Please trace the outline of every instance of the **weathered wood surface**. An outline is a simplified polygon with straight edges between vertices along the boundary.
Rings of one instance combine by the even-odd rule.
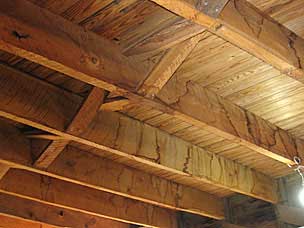
[[[11,216],[0,214],[0,227],[5,228],[59,228],[56,226],[54,226],[36,222],[30,221],[23,219]]]
[[[39,129],[51,132],[71,140],[101,149],[116,155],[130,159],[149,166],[152,168],[158,168],[168,173],[172,173],[191,180],[197,180],[227,189],[267,200],[272,202],[276,201],[276,185],[272,179],[247,167],[207,152],[202,149],[147,125],[123,116],[120,114],[115,114],[107,112],[101,112],[83,133],[79,136],[65,133],[62,126],[58,126],[58,123],[51,125],[52,121],[47,121],[47,117],[42,119],[49,124],[45,124],[41,120],[41,116],[36,117],[21,108],[29,106],[34,114],[46,113],[51,114],[54,110],[46,106],[38,106],[40,112],[36,112],[36,103],[27,103],[32,100],[24,99],[20,100],[18,94],[13,91],[21,86],[33,100],[38,96],[52,100],[52,105],[56,105],[56,100],[53,100],[58,96],[55,91],[45,89],[43,84],[35,83],[35,87],[39,90],[40,94],[31,93],[31,84],[27,83],[19,85],[18,80],[14,80],[14,83],[8,83],[14,75],[10,74],[0,78],[7,82],[1,89],[0,96],[4,96],[0,103],[0,115],[13,120],[30,125]],[[77,97],[72,97],[67,100],[74,100],[79,106]],[[12,105],[7,106],[5,102],[1,102],[9,99]],[[54,113],[59,123],[63,122],[56,113]],[[9,97],[5,91],[9,91]],[[24,98],[24,94],[19,95]],[[73,115],[69,116],[72,120]],[[12,97],[10,94],[16,94]],[[129,132],[135,132],[130,135]],[[45,91],[49,92],[44,94]]]
[[[183,62],[188,56],[198,43],[204,36],[204,34],[200,34],[198,35],[178,44],[167,51],[161,59],[149,74],[140,86],[139,85],[138,91],[145,96],[153,98],[163,87],[167,83],[174,73]]]
[[[5,179],[2,179],[0,183],[0,191],[6,193],[44,203],[88,214],[90,215],[99,216],[128,223],[133,223],[145,226],[169,228],[176,228],[176,219],[175,212],[172,210],[165,209],[145,203],[109,193],[74,184],[53,178],[20,170],[12,170],[8,174]]]
[[[9,166],[4,164],[0,164],[0,180],[4,177],[10,168]]]
[[[79,135],[84,131],[95,116],[104,100],[105,96],[105,90],[95,87],[94,87],[78,111],[69,125],[65,132],[75,135]],[[65,146],[69,144],[69,140],[55,140],[50,143],[35,162],[34,166],[37,166],[41,168],[45,168],[49,166],[63,150]]]
[[[13,127],[2,123],[1,126],[2,131],[0,133],[1,142],[0,148],[2,152],[0,155],[0,161],[5,164],[50,176],[67,181],[105,191],[167,208],[180,210],[212,217],[219,219],[223,218],[223,204],[221,200],[210,194],[161,178],[109,160],[68,146],[51,165],[46,169],[40,169],[32,165],[32,160],[30,146],[30,142]],[[10,145],[15,143],[15,147]]]
[[[304,42],[302,38],[282,26],[263,14],[249,3],[244,0],[235,0],[229,1],[225,8],[221,12],[218,19],[214,19],[201,12],[197,4],[198,1],[180,0],[151,0],[154,2],[183,17],[191,20],[207,28],[211,31],[252,54],[277,68],[283,72],[302,82],[304,81],[303,72],[303,59],[304,53],[303,46]]]
[[[189,116],[197,120],[197,125],[201,125],[205,129],[215,133],[227,139],[235,141],[260,153],[282,162],[292,164],[292,160],[294,156],[303,157],[304,140],[294,138],[291,134],[254,114],[224,99],[212,91],[190,80],[184,80],[180,74],[172,77],[163,89],[158,95],[158,98],[176,110],[184,114],[184,119],[190,121]]]
[[[130,224],[127,224],[112,220],[71,210],[64,208],[46,204],[39,202],[14,196],[8,194],[0,193],[0,213],[4,215],[10,216],[32,222],[28,227],[26,227],[24,223],[21,223],[21,227],[15,226],[19,223],[14,222],[14,226],[4,228],[35,228],[35,224],[37,224],[37,228],[50,228],[47,224],[54,225],[50,227],[55,228],[54,226],[65,227],[82,228],[86,227],[95,228],[106,228],[110,227],[115,228],[128,228]],[[3,225],[3,221],[0,217],[0,226]]]
[[[1,35],[1,47],[7,51],[17,54],[48,67],[93,85],[117,92],[131,99],[167,113],[194,125],[201,126],[206,126],[206,123],[202,123],[193,112],[191,114],[187,111],[170,107],[160,102],[150,100],[133,93],[135,89],[143,79],[143,74],[134,69],[135,62],[125,57],[116,46],[92,33],[88,32],[73,24],[48,12],[22,0],[16,0],[8,2],[0,2],[6,10],[0,14],[3,30],[4,35]],[[229,126],[228,133],[221,128],[217,131],[213,126],[211,130],[225,136],[227,139],[239,141],[244,144],[259,151],[265,155],[286,163],[292,163],[290,155],[296,154],[300,156],[301,149],[295,148],[295,139],[290,137],[285,131],[275,129],[285,139],[278,139],[285,142],[289,141],[287,147],[291,147],[291,153],[288,153],[278,145],[272,146],[278,135],[270,136],[274,131],[267,132],[266,138],[270,137],[266,145],[261,149],[260,147],[263,141],[260,135],[255,136],[254,140],[248,141],[252,136],[245,135],[241,134],[237,135],[232,133]],[[202,14],[198,14],[198,18],[202,17],[212,24],[214,20],[207,17]],[[225,117],[219,120],[225,125],[230,125],[229,120]],[[69,55],[64,56],[56,54],[64,48]],[[297,141],[297,147],[302,149],[304,143]],[[16,36],[17,30],[22,26],[22,32]],[[240,117],[242,119],[236,121],[244,123],[244,118]],[[59,34],[53,31],[62,31],[64,27],[64,31]],[[48,48],[45,45],[45,39],[49,44]],[[270,123],[262,121],[267,126]],[[177,1],[176,5],[184,2]],[[258,128],[261,126],[253,126],[253,128]],[[165,1],[169,4],[173,1]],[[31,15],[25,13],[31,11]],[[71,37],[78,37],[76,40]],[[87,37],[83,40],[79,38]],[[34,38],[36,42],[31,42]],[[121,61],[125,64],[120,65]],[[119,67],[115,67],[118,63]],[[97,65],[96,67],[92,61]]]

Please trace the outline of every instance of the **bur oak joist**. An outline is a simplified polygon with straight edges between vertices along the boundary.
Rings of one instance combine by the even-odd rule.
[[[5,66],[0,65],[1,74],[0,81],[0,115],[6,118],[8,118],[60,136],[67,140],[71,140],[92,147],[94,147],[120,157],[137,162],[152,169],[162,170],[168,173],[182,177],[188,180],[193,180],[214,185],[237,192],[274,202],[277,200],[275,182],[270,178],[245,166],[207,152],[200,148],[168,134],[162,131],[130,118],[117,113],[107,112],[100,112],[80,135],[66,132],[65,129],[67,127],[80,106],[82,99],[75,95],[47,84],[43,83],[36,79]],[[38,100],[43,101],[43,106],[36,102]],[[11,105],[5,105],[9,101]],[[133,131],[133,135],[128,133]]]
[[[1,129],[0,134],[1,140],[0,147],[2,152],[0,156],[0,162],[10,166],[49,176],[81,185],[100,190],[152,204],[151,209],[156,208],[157,211],[158,206],[166,207],[171,210],[180,210],[212,217],[219,219],[223,219],[223,204],[221,200],[210,194],[149,174],[126,166],[72,147],[66,147],[49,167],[45,169],[35,167],[33,164],[32,154],[30,141],[17,130],[16,128],[5,123],[1,123]]]
[[[303,59],[304,57],[304,40],[297,35],[258,10],[258,9],[245,0],[230,0],[222,10],[216,19],[203,12],[204,8],[208,7],[208,1],[190,0],[150,0],[156,3],[174,13],[203,26],[217,35],[220,36],[257,57],[272,65],[290,76],[304,83]],[[203,4],[207,1],[207,5]],[[225,0],[221,2],[227,2]]]
[[[13,223],[9,227],[32,228],[47,228],[68,227],[79,228],[88,227],[109,228],[107,227],[116,228],[129,228],[129,224],[124,223],[100,217],[56,206],[42,203],[40,202],[15,196],[11,194],[0,193],[0,213],[2,216],[0,217],[1,225],[7,225],[9,219]],[[16,222],[16,218],[20,219],[20,222]],[[7,216],[7,219],[3,219],[4,215]],[[30,223],[28,226],[28,221]],[[49,224],[51,225],[44,225]]]
[[[215,132],[228,139],[236,141],[274,159],[290,164],[295,155],[302,157],[301,151],[304,146],[304,141],[295,139],[285,131],[254,115],[214,95],[206,103],[208,108],[202,111],[199,105],[207,100],[205,96],[207,92],[200,89],[186,93],[182,97],[182,101],[177,105],[150,100],[136,93],[136,90],[145,78],[146,73],[135,67],[136,63],[122,54],[119,48],[108,41],[66,20],[52,14],[24,0],[15,0],[11,1],[2,1],[0,6],[0,24],[1,28],[0,47],[5,50],[63,73],[98,87],[123,95],[133,101],[142,103],[186,121],[191,124],[201,126],[210,126],[210,131]],[[284,56],[293,56],[294,52],[288,49],[288,53],[283,52]],[[225,8],[221,15],[225,12],[234,1],[231,1]],[[301,39],[296,39],[293,45],[297,46]],[[183,6],[184,1],[176,1],[179,5]],[[193,107],[198,113],[188,111]],[[173,1],[162,1],[170,5]],[[208,18],[199,14],[198,18]],[[66,55],[60,54],[64,48]],[[228,116],[233,113],[233,120]]]
[[[118,221],[145,226],[164,228],[176,228],[176,218],[175,211],[166,209],[124,197],[105,192],[79,185],[22,170],[11,169],[0,183],[0,192],[31,200],[48,204],[54,206],[63,208],[90,215],[108,218]]]

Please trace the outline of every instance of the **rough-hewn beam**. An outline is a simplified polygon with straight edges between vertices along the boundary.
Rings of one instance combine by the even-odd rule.
[[[304,157],[303,151],[304,147],[304,141],[300,139],[295,138],[286,131],[248,111],[219,96],[215,93],[194,82],[183,79],[182,76],[174,75],[158,95],[159,99],[185,115],[183,117],[185,121],[193,121],[191,117],[197,120],[196,124],[203,127],[207,130],[230,140],[233,140],[262,154],[282,162],[292,164],[294,156]]]
[[[100,110],[107,111],[121,111],[126,105],[130,104],[130,100],[123,97],[116,97],[107,100],[101,105]]]
[[[227,189],[273,202],[277,201],[276,192],[276,185],[272,179],[247,167],[207,152],[202,149],[173,136],[135,120],[125,117],[118,113],[102,112],[91,123],[86,131],[79,136],[68,134],[63,131],[64,127],[59,125],[69,121],[65,120],[68,117],[72,118],[73,115],[63,117],[54,112],[54,116],[47,116],[43,118],[36,114],[53,113],[52,108],[56,105],[58,96],[57,89],[55,90],[44,88],[44,84],[40,83],[36,80],[32,80],[30,84],[25,81],[27,77],[19,77],[16,71],[13,71],[0,77],[0,115],[67,138],[68,139],[101,149],[122,157],[133,160],[150,167],[159,169],[172,174],[181,176],[185,180],[194,180],[215,185]],[[40,106],[31,100],[36,99],[49,100],[50,106]],[[70,97],[66,99],[71,101],[71,105],[77,104],[80,105],[77,97]],[[31,88],[34,84],[39,93],[32,92]],[[24,94],[28,94],[31,98],[27,100]],[[31,112],[23,108],[25,107],[31,107]],[[6,100],[10,100],[10,105],[6,106]],[[21,93],[18,88],[22,88],[25,93]],[[51,124],[56,117],[58,122]],[[50,117],[50,121],[46,120]]]
[[[79,110],[69,125],[65,132],[69,133],[67,134],[79,135],[86,129],[97,113],[105,97],[105,90],[95,87],[91,91]],[[42,153],[36,161],[34,165],[43,168],[45,168],[49,166],[63,150],[70,140],[56,140],[52,141]]]
[[[119,221],[152,227],[176,228],[176,217],[174,211],[155,206],[131,199],[79,185],[67,182],[53,178],[17,169],[11,169],[4,178],[0,181],[0,192],[6,193],[44,203],[96,216],[99,216]]]
[[[304,40],[295,34],[265,15],[245,0],[230,0],[217,19],[210,17],[201,11],[201,8],[204,3],[199,4],[198,0],[191,1],[187,0],[152,0],[152,1],[173,12],[183,17],[193,21],[205,27],[211,31],[252,54],[277,68],[283,72],[300,81],[304,82],[303,60],[304,56]]]
[[[205,122],[194,111],[189,113],[188,103],[184,103],[182,108],[173,105],[169,106],[155,100],[153,101],[133,93],[138,85],[142,81],[145,74],[139,74],[134,68],[134,62],[122,55],[117,47],[92,33],[88,32],[66,20],[52,14],[24,0],[0,1],[0,48],[29,59],[78,79],[94,85],[117,93],[127,97],[136,102],[143,102],[144,105],[148,105],[158,110],[166,112],[191,124],[201,126],[208,126],[209,122]],[[266,155],[278,160],[289,164],[292,163],[293,155],[297,155],[301,157],[301,152],[304,147],[304,143],[300,140],[295,143],[295,139],[289,136],[287,132],[275,127],[275,132],[270,128],[266,127],[265,134],[255,135],[258,131],[247,133],[252,128],[257,129],[261,126],[254,126],[251,121],[244,121],[244,116],[240,116],[240,119],[234,120],[242,123],[241,128],[245,128],[241,134],[235,130],[231,130],[231,123],[227,120],[227,116],[223,115],[224,117],[216,120],[221,122],[226,127],[217,128],[217,123],[213,123],[210,129],[228,139],[239,141]],[[214,20],[201,13],[194,15],[190,4],[183,5],[185,2],[181,0],[175,1],[160,1],[158,3],[180,6],[179,10],[185,10],[198,20],[205,20],[212,25]],[[197,110],[200,103],[194,98],[190,106]],[[62,111],[67,120],[74,109]],[[286,149],[282,149],[282,145],[278,145],[276,140],[279,136],[279,143],[284,143],[290,152],[286,153]],[[298,47],[299,38],[294,42],[286,42]],[[23,119],[23,121],[31,125],[37,125],[31,121]],[[66,55],[59,54],[64,47]],[[43,121],[45,119],[43,115],[39,115],[39,119]],[[285,56],[289,57],[290,49],[289,47]],[[262,125],[268,125],[270,122],[262,121]],[[52,129],[39,125],[44,129],[50,131]],[[230,110],[239,109],[234,106],[229,108]],[[33,117],[39,114],[30,112]],[[254,120],[257,116],[249,114]],[[64,105],[61,104],[57,109],[61,109]],[[55,122],[57,118],[53,118],[51,123]],[[229,7],[231,3],[229,3],[224,10]],[[55,99],[53,98],[45,97],[44,99]],[[27,110],[25,105],[22,109]],[[247,122],[250,126],[245,127]],[[262,37],[264,38],[264,28]],[[238,114],[242,115],[242,110]],[[219,113],[218,117],[224,113]],[[266,140],[261,140],[262,136]],[[297,143],[297,148],[293,145]],[[45,113],[46,117],[50,114]],[[244,22],[240,20],[241,25]],[[276,43],[271,40],[270,43]],[[236,2],[244,2],[242,0]],[[77,102],[75,99],[75,107]]]
[[[127,224],[100,217],[64,208],[46,204],[39,202],[14,196],[8,194],[0,193],[0,214],[19,218],[34,222],[37,222],[38,226],[37,227],[41,228],[41,223],[49,224],[54,226],[65,227],[82,228],[86,227],[99,228],[127,228],[130,226]],[[27,227],[21,226],[20,227],[25,228]],[[11,226],[15,228],[17,226]],[[0,226],[2,225],[0,221]],[[34,226],[29,226],[32,228]]]
[[[40,8],[25,0],[13,0],[11,1],[1,1],[0,6],[0,29],[1,33],[0,38],[0,48],[16,54],[33,61],[40,63],[60,72],[64,72],[68,75],[72,75],[76,78],[90,81],[90,83],[113,92],[118,87],[130,90],[134,90],[139,82],[142,80],[142,74],[138,73],[125,56],[121,54],[120,49],[109,41],[70,22],[45,10]],[[63,49],[65,54],[61,53]],[[97,79],[92,79],[92,76]]]
[[[204,37],[204,34],[200,34],[180,43],[169,49],[164,55],[160,61],[153,69],[151,73],[145,79],[141,84],[138,89],[139,93],[143,94],[145,96],[153,98],[162,88],[173,75],[174,73],[184,61],[196,46],[200,40]]]
[[[14,127],[0,122],[1,127],[0,136],[1,140],[0,145],[0,162],[19,168],[24,169],[43,174],[100,190],[139,200],[171,209],[180,210],[207,216],[219,219],[223,218],[223,204],[221,200],[210,194],[161,178],[109,160],[72,147],[67,147],[59,156],[47,169],[40,169],[32,165],[32,161],[29,141],[22,135]],[[15,147],[10,145],[15,143]]]

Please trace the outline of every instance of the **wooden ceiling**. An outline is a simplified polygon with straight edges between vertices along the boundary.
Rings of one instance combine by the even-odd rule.
[[[1,140],[0,162],[4,164],[0,184],[0,203],[6,193],[23,199],[11,199],[23,205],[25,199],[71,210],[86,214],[81,221],[87,221],[87,214],[117,220],[117,227],[124,226],[122,222],[159,227],[175,227],[175,209],[222,220],[224,214],[222,198],[237,193],[244,194],[273,203],[278,201],[276,178],[288,175],[293,171],[286,164],[293,164],[294,155],[304,159],[304,87],[303,83],[304,39],[304,2],[300,0],[246,0],[215,1],[221,6],[216,18],[211,17],[197,6],[203,7],[194,0],[106,0],[102,1],[94,0],[8,0],[0,3],[0,114]],[[46,191],[43,186],[32,191],[26,190],[40,184],[40,179],[48,179],[55,186],[51,193],[59,197],[39,196],[39,191]],[[99,205],[86,206],[90,201],[80,191],[90,192],[94,200],[104,202],[114,196],[113,207],[99,209]],[[70,194],[79,194],[84,206],[80,207],[73,199],[60,199],[60,189],[71,188]],[[127,211],[132,207],[146,212],[142,217]],[[12,215],[27,219],[21,212]],[[18,183],[17,179],[28,179],[27,183]],[[112,209],[123,204],[121,211]],[[148,215],[150,210],[156,214],[153,218]]]

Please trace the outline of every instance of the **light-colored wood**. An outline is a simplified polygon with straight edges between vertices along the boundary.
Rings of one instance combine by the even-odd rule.
[[[101,104],[103,103],[105,96],[105,90],[95,87],[94,87],[84,102],[71,122],[66,130],[67,133],[75,135],[80,135],[88,126],[97,113]],[[34,165],[41,168],[47,168],[56,158],[62,151],[69,142],[69,140],[55,140],[50,143],[35,162]]]
[[[19,170],[12,170],[8,174],[6,178],[1,181],[0,186],[1,192],[25,198],[55,206],[62,207],[68,209],[73,210],[91,215],[109,218],[118,221],[152,227],[175,228],[176,221],[175,212],[172,210],[165,209],[145,203],[109,193],[70,183],[45,176]]]
[[[198,35],[178,44],[167,51],[162,58],[158,64],[154,67],[152,71],[143,82],[138,89],[139,93],[143,94],[145,96],[153,98],[162,88],[173,75],[178,68],[188,56],[198,43],[204,36],[204,34],[200,34]]]
[[[101,112],[89,126],[86,131],[79,136],[62,131],[63,127],[57,124],[64,122],[55,114],[58,122],[54,125],[46,118],[36,117],[21,108],[31,106],[34,113],[37,113],[35,106],[27,102],[31,100],[23,99],[21,103],[18,96],[10,97],[12,106],[1,103],[7,99],[6,94],[7,89],[11,93],[20,87],[25,88],[29,88],[28,94],[33,100],[35,97],[35,93],[30,93],[30,83],[19,85],[16,80],[14,84],[6,83],[4,87],[0,90],[4,96],[0,101],[0,115],[5,117],[64,137],[68,140],[71,140],[106,151],[114,155],[135,161],[150,168],[148,169],[157,168],[168,174],[173,174],[181,177],[185,180],[196,180],[202,183],[208,183],[216,186],[267,200],[272,202],[276,202],[276,185],[272,179],[247,167],[232,161],[207,152],[200,148],[149,126],[121,115],[108,112]],[[55,91],[50,91],[46,94],[42,94],[45,90],[43,85],[36,82],[35,87],[41,92],[40,96],[50,97],[52,99],[58,96]],[[53,111],[45,105],[40,112],[49,114]],[[14,75],[10,74],[4,81],[10,80]],[[54,99],[52,105],[57,104]],[[48,122],[47,126],[44,122]]]
[[[9,166],[4,164],[0,164],[0,180],[4,177],[10,168]]]
[[[294,156],[303,157],[302,149],[304,145],[304,140],[294,138],[291,134],[254,114],[222,98],[212,91],[203,87],[195,82],[184,80],[180,73],[172,78],[158,95],[158,98],[181,113],[185,113],[183,117],[186,121],[197,121],[196,125],[204,127],[208,131],[212,132],[225,138],[236,142],[274,159],[289,164],[293,164],[292,160]],[[190,115],[193,119],[189,120]]]
[[[130,104],[130,100],[129,100],[125,98],[120,98],[118,99],[113,99],[109,101],[107,101],[101,105],[100,110],[107,111],[121,111],[125,106]]]
[[[50,228],[51,225],[52,228],[59,227],[65,227],[82,228],[86,227],[95,228],[128,228],[130,224],[127,224],[104,218],[60,207],[58,207],[31,200],[18,197],[11,195],[0,193],[0,212],[1,216],[0,221],[0,228],[3,223],[2,216],[7,216],[11,219],[20,219],[22,226],[19,227],[17,226],[8,227],[4,226],[4,228],[27,228],[23,221],[32,223],[27,227],[30,228],[36,228],[35,225],[39,228]],[[19,223],[14,223],[14,225],[21,224]],[[50,225],[44,225],[49,223]]]
[[[78,184],[88,186],[100,190],[116,194],[171,209],[175,209],[203,215],[219,219],[223,219],[223,204],[221,200],[207,193],[152,175],[103,158],[78,149],[67,147],[51,165],[47,169],[41,168],[40,169],[32,165],[31,157],[30,144],[13,126],[5,125],[6,130],[0,134],[3,144],[0,145],[1,150],[0,161],[3,163],[12,165],[19,168],[54,177]],[[15,148],[10,146],[11,142],[15,142]],[[21,153],[16,150],[23,148]],[[203,205],[201,202],[207,202]]]
[[[181,0],[151,0],[154,2],[183,17],[191,20],[207,28],[211,31],[252,54],[277,68],[283,72],[303,82],[302,58],[304,53],[303,46],[304,42],[302,38],[297,36],[287,29],[265,16],[249,3],[244,0],[235,0],[229,1],[225,8],[222,11],[218,19],[214,19],[201,12],[195,5],[195,1]]]
[[[143,80],[143,74],[134,69],[134,62],[122,55],[118,48],[107,41],[102,39],[89,32],[85,32],[80,28],[63,19],[53,15],[22,0],[13,0],[19,3],[9,2],[0,2],[6,10],[0,14],[4,33],[1,37],[2,48],[9,52],[15,53],[21,56],[42,64],[55,70],[99,87],[118,92],[132,100],[139,102],[165,112],[187,122],[200,127],[205,127],[207,122],[201,123],[202,119],[198,119],[195,113],[189,113],[189,108],[183,109],[176,106],[173,108],[160,102],[149,100],[130,92]],[[297,141],[298,149],[295,149],[294,143],[295,139],[289,136],[287,132],[280,130],[280,134],[285,139],[278,139],[285,142],[290,141],[287,146],[292,152],[281,151],[283,145],[278,145],[272,146],[273,141],[278,137],[278,133],[261,149],[260,136],[256,136],[253,141],[247,132],[243,135],[237,135],[231,127],[229,121],[225,118],[221,120],[224,126],[228,125],[229,129],[211,127],[210,131],[214,131],[230,140],[234,140],[239,141],[249,147],[259,151],[265,155],[289,164],[292,163],[293,154],[299,155],[303,144]],[[22,29],[22,34],[29,35],[30,37],[18,39],[19,36],[14,33],[14,27],[19,24]],[[98,66],[92,66],[92,61],[79,61],[85,58],[83,54],[89,52],[88,56],[92,57],[91,53],[95,53],[93,60]],[[214,20],[200,13],[197,17],[205,21],[210,27]],[[63,46],[69,55],[58,55],[56,51],[62,50]],[[192,6],[188,4],[185,9],[193,16]],[[72,39],[72,37],[88,37],[85,41]],[[48,40],[51,48],[45,46],[44,38]],[[59,34],[53,31],[60,31],[65,27],[65,31]],[[183,3],[183,1],[176,1],[176,6]],[[239,122],[237,118],[238,123],[246,124],[242,118]],[[302,41],[297,39],[295,46]],[[172,1],[166,1],[166,4],[172,4]],[[34,22],[33,20],[33,14],[36,14]],[[184,103],[183,108],[189,105]],[[31,11],[31,15],[25,13]],[[30,42],[33,38],[36,42]],[[92,43],[96,44],[92,49]],[[228,7],[229,9],[229,3],[223,11]],[[272,133],[273,129],[268,129]],[[122,71],[124,75],[120,76]],[[266,138],[272,136],[266,135]],[[52,19],[46,20],[47,17]],[[98,64],[102,62],[102,66]]]
[[[0,13],[1,21],[0,27],[2,32],[0,42],[1,49],[14,53],[38,63],[43,63],[52,69],[57,70],[68,75],[74,75],[75,78],[82,79],[86,78],[94,85],[111,91],[115,90],[118,86],[125,89],[135,89],[137,85],[142,79],[142,75],[136,71],[128,59],[120,53],[120,49],[109,41],[70,22],[60,17],[38,7],[28,1],[20,0],[2,1],[0,9],[7,9]],[[58,50],[64,50],[67,55],[58,54]],[[33,40],[35,40],[36,47],[33,46]],[[97,79],[92,80],[92,76]]]

